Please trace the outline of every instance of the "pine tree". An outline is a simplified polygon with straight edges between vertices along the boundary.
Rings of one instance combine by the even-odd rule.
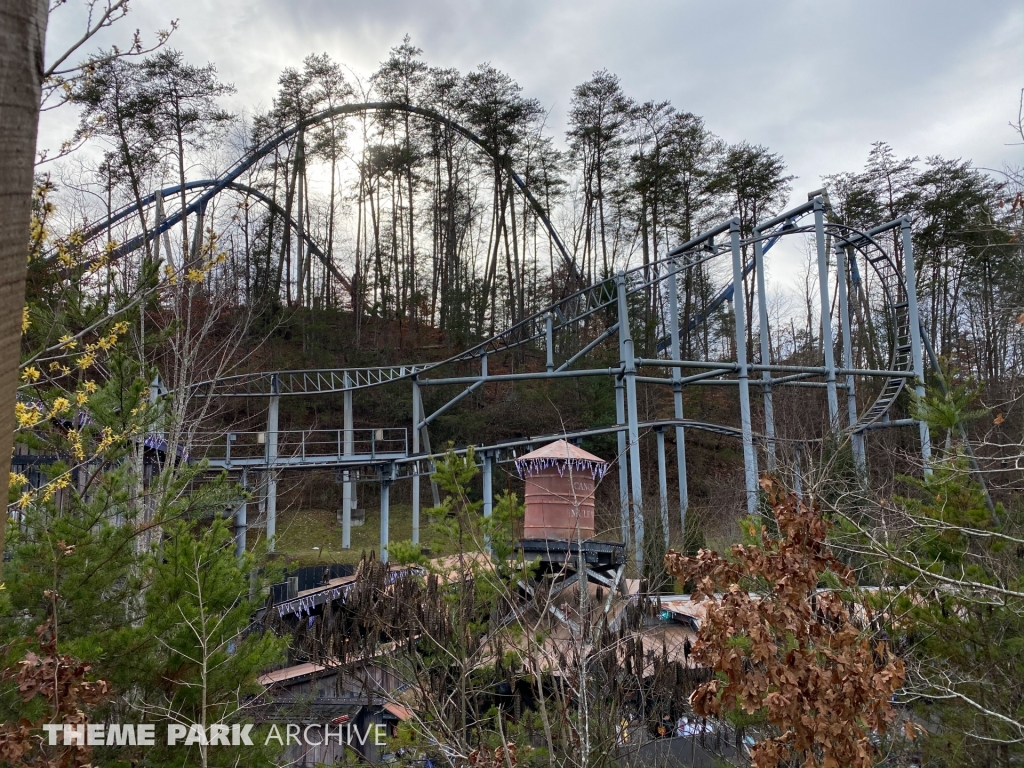
[[[152,686],[163,693],[161,699],[149,698],[141,705],[145,714],[172,724],[208,726],[217,723],[245,722],[249,700],[263,689],[257,682],[258,674],[281,660],[286,641],[251,625],[257,604],[249,599],[250,573],[255,564],[248,554],[239,562],[234,553],[234,541],[226,519],[217,515],[209,524],[199,527],[184,521],[167,528],[162,549],[154,556],[152,585],[146,596],[146,617],[142,630],[157,642],[148,671]],[[218,748],[200,745],[188,759],[204,767],[217,763]],[[255,764],[268,757],[255,748],[245,758]],[[238,759],[237,748],[231,748],[230,761]],[[167,757],[181,761],[181,749]]]

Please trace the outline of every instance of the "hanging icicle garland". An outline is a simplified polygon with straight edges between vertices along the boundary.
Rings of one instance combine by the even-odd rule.
[[[290,614],[294,614],[299,617],[306,616],[312,617],[315,610],[322,604],[343,598],[359,585],[354,581],[343,585],[321,588],[311,594],[278,603],[275,607],[281,619]],[[390,570],[385,578],[385,583],[389,585],[406,576],[422,576],[423,570],[417,567]]]
[[[517,459],[515,463],[517,472],[520,479],[537,474],[544,470],[554,467],[561,478],[567,469],[573,472],[590,473],[593,480],[603,478],[608,468],[607,463],[584,459],[548,457],[530,459],[526,458]]]

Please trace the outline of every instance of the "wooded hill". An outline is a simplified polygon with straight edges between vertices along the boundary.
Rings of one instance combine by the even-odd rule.
[[[770,147],[723,142],[704,119],[665,102],[636,103],[606,70],[572,90],[567,135],[555,138],[545,127],[544,109],[506,74],[486,64],[466,73],[429,65],[408,38],[373,73],[357,78],[326,55],[313,55],[280,76],[278,95],[268,110],[233,116],[221,106],[230,91],[213,64],[195,65],[167,46],[132,56],[97,54],[72,75],[51,81],[53,105],[77,104],[81,118],[67,154],[37,174],[15,440],[21,455],[40,457],[31,474],[11,476],[12,531],[0,630],[8,683],[0,690],[0,755],[14,765],[27,754],[41,764],[86,764],[86,751],[55,751],[28,736],[24,723],[141,718],[198,723],[239,720],[264,671],[285,663],[287,640],[250,624],[279,568],[259,546],[237,558],[224,510],[237,505],[241,488],[193,462],[225,428],[259,430],[267,423],[263,404],[184,396],[190,386],[238,372],[381,365],[443,359],[529,316],[565,294],[632,266],[646,268],[714,221],[736,215],[744,236],[786,206],[795,181]],[[778,395],[775,418],[784,429],[810,434],[799,468],[809,506],[767,480],[785,531],[773,529],[772,509],[739,525],[744,497],[739,447],[722,438],[697,435],[687,459],[693,473],[694,535],[673,538],[680,548],[748,541],[749,583],[705,552],[706,569],[676,567],[660,589],[691,589],[688,573],[733,579],[721,588],[770,593],[775,574],[795,575],[800,624],[765,622],[774,638],[707,653],[749,697],[720,716],[778,746],[794,708],[745,673],[746,651],[785,677],[789,626],[814,626],[814,642],[800,647],[807,675],[858,675],[856,689],[871,706],[871,674],[906,674],[904,711],[922,731],[920,744],[879,753],[855,715],[843,716],[863,764],[924,754],[933,765],[1016,765],[1023,738],[1021,471],[1022,176],[981,171],[965,159],[904,157],[880,141],[866,149],[865,167],[823,177],[833,220],[860,228],[911,216],[920,307],[937,358],[925,401],[902,398],[895,414],[927,420],[937,443],[932,467],[922,480],[911,435],[891,430],[871,436],[867,480],[853,473],[846,447],[828,441],[814,395]],[[433,424],[435,447],[615,423],[612,388],[579,382],[489,383]],[[722,295],[732,276],[710,260],[687,269],[679,285],[684,358],[733,360],[733,315]],[[802,288],[775,301],[770,344],[774,361],[817,365],[824,346],[810,271]],[[433,617],[474,648],[494,617],[470,584],[448,592],[433,582]],[[560,734],[530,758],[537,765],[609,765],[608,751],[582,747],[580,698],[559,702]],[[406,426],[411,420],[410,392],[379,388],[357,394],[357,426]],[[637,355],[654,358],[663,335],[661,290],[639,291],[629,308]],[[443,713],[460,746],[505,744],[505,711],[489,710],[470,722],[465,705]],[[340,396],[283,402],[280,429],[341,425]],[[455,465],[445,503],[463,510],[440,528],[477,520],[473,467]],[[735,424],[736,402],[716,389],[686,392],[688,417]],[[334,479],[310,477],[290,491],[294,506],[336,506]],[[857,626],[838,597],[818,611],[817,588],[851,589],[872,587],[854,600],[867,618]],[[545,362],[526,347],[494,356],[490,371],[541,369]],[[443,645],[430,647],[431,690],[445,690],[452,668]],[[669,413],[669,399],[641,387],[641,419]],[[811,546],[816,568],[791,571],[790,547]],[[603,489],[607,528],[614,528],[614,475]],[[510,673],[503,662],[478,671],[485,686]],[[583,446],[610,459],[615,441],[600,438]],[[154,751],[138,764],[178,764],[173,756]],[[188,756],[205,767],[221,757],[204,748]],[[829,765],[826,746],[814,741],[812,765]],[[864,338],[856,348],[869,365],[876,339]],[[647,490],[655,487],[647,445],[642,466]],[[173,394],[149,397],[157,373]],[[272,764],[275,755],[254,749],[249,764]],[[404,661],[423,662],[421,647],[410,641]],[[982,472],[970,470],[967,446],[979,456]],[[891,255],[902,266],[902,243],[894,237]],[[656,557],[653,571],[650,584],[667,575]]]

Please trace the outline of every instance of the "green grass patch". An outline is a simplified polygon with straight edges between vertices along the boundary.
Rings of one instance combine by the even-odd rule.
[[[317,563],[358,563],[364,552],[380,552],[380,510],[376,508],[366,509],[366,522],[361,526],[353,526],[351,530],[351,548],[342,550],[342,530],[334,510],[318,509],[291,510],[279,513],[277,523],[277,540],[275,550],[281,558],[298,565],[309,565]],[[391,542],[412,539],[412,509],[410,504],[391,504],[389,535]],[[421,526],[425,527],[426,515],[421,512]]]

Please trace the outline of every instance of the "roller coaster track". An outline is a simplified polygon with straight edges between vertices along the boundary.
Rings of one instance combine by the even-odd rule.
[[[479,147],[492,158],[495,165],[503,169],[522,194],[545,227],[561,257],[575,279],[579,280],[580,274],[577,266],[555,229],[543,207],[512,167],[510,157],[494,148],[472,131],[444,115],[433,110],[399,102],[367,102],[343,105],[323,111],[302,120],[265,141],[247,154],[233,166],[211,183],[197,182],[204,190],[187,204],[184,209],[173,212],[154,227],[118,246],[110,256],[115,259],[138,249],[175,225],[186,216],[203,212],[214,197],[236,183],[239,177],[283,144],[311,127],[330,119],[371,112],[403,112],[426,119],[449,128]],[[115,215],[119,221],[133,211],[138,211],[140,207],[136,201],[119,210]],[[112,221],[105,220],[88,230],[93,237],[106,230]],[[150,204],[155,200],[155,196],[146,197]]]
[[[242,374],[194,384],[190,388],[197,396],[220,397],[246,397],[251,396],[328,394],[376,386],[420,375],[447,365],[477,360],[483,356],[510,350],[544,338],[546,331],[546,317],[552,315],[555,332],[569,328],[617,303],[617,289],[613,280],[606,280],[583,289],[553,304],[494,336],[445,360],[428,363],[375,367],[269,372]],[[645,267],[637,267],[626,272],[627,279],[646,269],[669,265],[671,259],[665,258]],[[633,296],[658,280],[633,286],[627,293]],[[701,263],[720,254],[716,252],[701,258]]]
[[[260,143],[216,179],[206,179],[168,188],[126,205],[84,233],[87,240],[163,198],[169,199],[184,192],[198,192],[187,203],[115,249],[113,259],[129,253],[163,234],[188,215],[204,213],[209,203],[220,193],[230,189],[255,198],[286,219],[301,236],[311,251],[349,291],[352,285],[308,234],[268,195],[238,179],[288,141],[312,127],[329,120],[373,112],[409,114],[442,125],[479,147],[509,176],[543,224],[577,285],[581,274],[544,209],[512,167],[510,159],[471,130],[435,110],[398,102],[368,102],[342,105],[304,118]],[[465,363],[541,340],[549,333],[584,327],[588,320],[617,303],[617,282],[608,279],[573,293],[485,341],[443,361],[379,367],[250,373],[200,383],[189,388],[193,395],[212,397],[279,396],[321,394],[369,388],[421,376],[447,365]],[[907,371],[911,370],[910,325],[906,287],[891,257],[871,234],[830,222],[825,226],[829,234],[861,254],[874,270],[883,293],[891,346],[887,369],[897,375],[888,376],[875,400],[847,430],[856,433],[884,418],[905,385]],[[624,273],[629,296],[662,285],[680,273],[730,250],[705,237],[671,251],[665,258]],[[797,219],[808,212],[808,206],[801,206],[790,216],[775,217],[780,226],[760,236],[765,253],[783,236],[809,234],[814,228],[797,225]],[[697,314],[690,318],[685,333],[704,323],[721,304],[732,299],[737,286],[730,282]],[[745,278],[755,266],[752,260],[742,264],[742,274]],[[599,339],[609,336],[615,326],[608,320]],[[746,238],[742,245],[752,244],[753,238]]]
[[[218,436],[202,445],[209,469],[263,473],[267,538],[276,536],[277,475],[283,469],[334,468],[343,483],[343,546],[348,546],[354,469],[375,468],[381,485],[381,556],[388,551],[388,486],[401,476],[412,478],[414,539],[418,541],[419,481],[433,463],[426,425],[488,380],[592,376],[616,377],[616,424],[551,435],[522,438],[456,449],[456,453],[483,453],[485,515],[492,498],[492,463],[513,460],[520,450],[556,439],[577,439],[613,433],[618,439],[619,502],[623,541],[635,541],[637,565],[641,565],[644,536],[640,430],[657,432],[661,527],[668,545],[669,520],[666,486],[665,429],[673,429],[676,434],[681,521],[684,530],[687,505],[683,432],[693,429],[742,440],[747,512],[757,512],[757,443],[764,445],[772,469],[777,441],[771,406],[771,387],[798,384],[823,386],[827,389],[831,429],[850,436],[859,472],[864,472],[863,433],[887,416],[909,377],[922,377],[915,301],[894,261],[874,236],[899,226],[909,248],[909,222],[901,219],[864,232],[823,219],[824,199],[818,197],[754,229],[752,237],[740,238],[740,222],[734,218],[670,251],[665,257],[580,289],[478,344],[442,361],[360,368],[258,372],[225,377],[185,387],[184,397],[270,397],[266,432],[224,433],[224,455],[217,456]],[[782,237],[812,235],[817,243],[825,366],[752,364],[744,344],[746,326],[744,284],[752,270],[758,269],[754,289],[765,324],[763,253]],[[351,399],[346,396],[344,429],[283,432],[278,429],[279,397],[339,393],[382,386],[405,380],[413,380],[412,447],[405,428],[372,429],[356,451]],[[845,368],[835,366],[826,237],[832,237],[856,278],[857,257],[862,257],[876,275],[890,348],[885,369],[856,369],[852,360],[852,323],[845,291],[846,274],[838,274],[840,330]],[[669,319],[658,318],[673,340],[670,358],[646,359],[634,356],[628,319],[629,296],[669,290]],[[718,306],[731,299],[734,303],[736,361],[680,360],[678,336],[706,322]],[[682,387],[713,379],[738,386],[741,428],[682,418]],[[733,279],[683,328],[678,328],[678,275],[729,253]],[[487,357],[539,342],[548,355],[545,372],[488,375]],[[675,418],[640,422],[637,411],[637,382],[673,385]],[[573,370],[571,366],[618,331],[620,356],[614,367]],[[465,385],[463,391],[429,416],[423,412],[420,384]],[[752,432],[750,371],[762,372],[765,435]],[[857,413],[853,387],[854,376],[884,379],[870,407]],[[251,190],[224,176],[214,183],[195,182],[201,193],[178,217],[226,189]],[[846,377],[849,426],[839,428],[837,373]],[[446,366],[465,366],[477,362],[480,376],[426,377]],[[245,554],[245,504],[236,511],[236,551]],[[568,339],[559,352],[575,351],[556,370],[554,360],[556,332]],[[672,377],[637,376],[639,366],[673,368]],[[232,441],[243,434],[252,437],[251,444],[237,446],[243,454],[232,458]],[[924,462],[931,447],[926,425],[919,424]],[[237,175],[256,160],[254,152],[231,171]],[[911,251],[906,252],[908,281],[913,274]],[[714,237],[729,232],[728,243],[715,244]],[[762,329],[762,349],[768,349],[767,324]],[[814,225],[799,223],[813,209]],[[680,368],[700,370],[683,380]],[[748,246],[753,246],[754,261],[743,259]],[[156,236],[174,217],[168,217],[156,227]],[[773,380],[771,371],[785,374]]]
[[[543,340],[550,316],[554,332],[565,331],[583,323],[603,310],[610,310],[617,301],[617,287],[612,279],[592,285],[554,303],[491,338],[442,361],[378,367],[264,372],[235,375],[193,385],[190,389],[197,396],[213,397],[286,396],[335,393],[378,386],[423,375],[449,365],[468,362]],[[872,235],[839,224],[827,224],[826,229],[836,240],[855,249],[870,264],[882,290],[891,344],[887,370],[898,374],[886,377],[879,394],[853,425],[846,428],[847,432],[859,432],[882,419],[905,386],[907,373],[911,370],[908,305],[905,285],[890,256]],[[725,245],[706,247],[702,245],[675,251],[665,258],[625,272],[628,295],[633,296],[727,252]],[[711,309],[732,298],[735,286],[730,282],[689,325],[690,330],[711,315]],[[814,226],[798,226],[790,220],[783,227],[761,237],[772,243],[782,236],[812,234]],[[743,274],[748,275],[755,265],[751,259],[744,264]],[[656,274],[653,279],[637,281],[643,273]],[[608,321],[603,330],[606,335],[615,327]],[[753,238],[746,238],[742,244],[752,244]],[[598,328],[591,333],[600,339]]]
[[[906,285],[891,257],[872,235],[837,225],[831,225],[836,231],[837,240],[841,243],[845,242],[861,253],[873,269],[882,289],[888,314],[891,349],[888,370],[913,371],[913,363],[911,356],[911,322]],[[859,417],[856,423],[848,429],[852,432],[858,432],[882,419],[886,415],[906,384],[906,377],[887,377],[876,400]]]
[[[609,279],[579,290],[491,338],[455,356],[439,362],[370,368],[291,371],[242,374],[192,386],[194,394],[210,396],[296,395],[336,392],[373,387],[424,374],[445,365],[470,361],[535,342],[546,335],[550,323],[555,333],[583,323],[586,319],[617,302],[617,286]],[[218,178],[188,182],[184,191],[200,191],[184,208],[173,212],[144,233],[117,247],[115,257],[128,253],[159,236],[187,215],[204,212],[212,198],[229,189],[254,197],[291,222],[296,232],[301,232],[310,252],[317,257],[347,290],[352,285],[317,245],[271,197],[237,179],[288,140],[309,128],[330,119],[369,112],[403,112],[442,124],[479,147],[507,172],[544,225],[573,277],[579,280],[579,271],[543,208],[511,166],[509,156],[497,152],[472,131],[434,110],[396,102],[368,102],[332,108],[303,119],[260,144]],[[826,225],[827,232],[858,251],[872,267],[884,294],[892,344],[887,369],[904,373],[910,369],[909,319],[905,286],[890,256],[871,235],[832,222]],[[727,251],[704,240],[695,248],[676,248],[665,259],[626,272],[629,296],[646,289]],[[848,430],[858,432],[882,419],[905,386],[906,376],[888,376],[877,398]],[[125,206],[86,232],[86,239],[94,237],[141,209],[182,192],[181,186],[172,186]],[[690,318],[686,331],[691,331],[706,321],[721,304],[732,299],[736,287],[730,282],[697,314]],[[784,235],[810,233],[811,227],[796,225],[795,217],[786,219],[775,231],[761,236],[765,253]],[[745,278],[755,266],[752,260],[742,264]],[[638,273],[652,274],[656,277],[637,284]]]
[[[358,468],[376,464],[391,463],[397,466],[396,477],[412,471],[412,465],[431,460],[431,455],[425,452],[411,454],[404,448],[405,429],[388,428],[390,433],[402,432],[402,436],[397,438],[390,434],[386,438],[393,446],[383,442],[378,450],[367,449],[369,441],[362,433],[373,433],[372,429],[355,430],[356,452],[347,455],[342,452],[343,430],[300,431],[279,433],[283,441],[279,446],[281,453],[271,461],[262,452],[239,455],[237,447],[231,449],[231,453],[207,451],[205,458],[212,470],[254,468],[261,470],[278,469]],[[519,455],[556,440],[573,441],[588,437],[613,434],[621,430],[621,426],[609,426],[567,431],[558,433],[508,439],[489,444],[472,446],[472,450],[477,454],[490,453],[498,463],[514,461]],[[680,426],[684,428],[736,439],[742,438],[741,429],[692,419],[660,419],[640,422],[637,427],[644,431]],[[470,447],[451,448],[454,455],[465,455]],[[249,434],[256,435],[263,433],[230,433],[237,436]],[[331,439],[314,439],[326,433]],[[292,435],[299,435],[299,441],[287,439]],[[315,435],[310,443],[305,443],[305,437]],[[402,443],[402,450],[397,450],[397,443]],[[756,439],[764,439],[759,434]]]
[[[143,208],[151,207],[158,199],[166,200],[182,191],[207,190],[219,186],[219,191],[232,190],[257,199],[277,215],[287,220],[294,231],[302,233],[302,238],[311,253],[317,257],[347,291],[351,291],[351,281],[341,273],[316,242],[303,228],[299,226],[275,200],[256,188],[237,181],[230,181],[225,184],[216,179],[189,181],[183,187],[179,185],[170,186],[142,198],[140,202]],[[122,207],[113,213],[104,221],[90,228],[83,233],[84,240],[90,241],[119,222],[137,213],[140,204],[132,203]],[[151,229],[148,236],[152,240],[167,229],[157,226]]]

